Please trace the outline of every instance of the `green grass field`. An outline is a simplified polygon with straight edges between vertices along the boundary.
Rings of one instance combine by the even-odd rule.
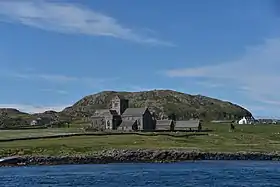
[[[15,155],[86,155],[98,151],[106,149],[136,149],[140,148],[163,149],[184,149],[202,151],[225,152],[249,151],[258,152],[271,152],[280,151],[280,125],[237,125],[235,132],[229,132],[229,124],[207,124],[203,127],[213,130],[209,135],[203,136],[196,136],[186,137],[188,136],[174,137],[160,134],[156,136],[126,135],[87,136],[71,137],[51,139],[28,140],[24,140],[8,142],[0,142],[0,156]],[[26,136],[26,134],[41,134],[43,135],[47,133],[78,132],[79,129],[72,128],[68,129],[43,129],[15,131],[0,131],[0,139],[15,137]]]
[[[5,139],[22,138],[29,137],[48,136],[56,135],[60,134],[71,133],[77,133],[82,132],[82,130],[77,128],[51,128],[47,129],[35,129],[17,130],[0,130],[0,140]]]

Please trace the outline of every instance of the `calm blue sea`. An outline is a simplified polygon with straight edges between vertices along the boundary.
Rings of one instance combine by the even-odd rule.
[[[182,187],[187,186],[204,187],[208,186],[247,187],[251,186],[254,187],[265,186],[274,187],[280,187],[280,162],[262,162],[240,161],[203,161],[199,162],[189,162],[165,164],[121,164],[87,165],[72,165],[50,166],[23,167],[17,168],[0,168],[0,187],[29,187],[33,186],[62,187],[70,186],[81,187],[90,187],[94,186],[99,187],[124,187],[128,186],[133,187],[143,186],[147,187],[152,186],[164,187],[167,186]]]

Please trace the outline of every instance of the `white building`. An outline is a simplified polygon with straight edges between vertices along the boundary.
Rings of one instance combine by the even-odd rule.
[[[36,126],[38,124],[37,120],[32,120],[30,124],[32,126]]]
[[[238,124],[248,124],[248,122],[246,118],[244,116],[242,119],[238,121]]]
[[[252,118],[248,117],[244,117],[238,121],[238,124],[252,124],[254,120]]]

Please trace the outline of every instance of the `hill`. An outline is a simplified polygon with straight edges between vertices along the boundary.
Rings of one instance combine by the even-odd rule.
[[[41,121],[45,122],[48,124],[58,125],[63,123],[67,123],[71,121],[71,117],[67,116],[64,115],[54,111],[46,111],[42,113],[29,114],[27,113],[22,112],[16,109],[10,108],[0,108],[0,129],[3,128],[19,127],[30,126],[30,124],[32,120],[41,119]]]
[[[11,116],[16,115],[27,115],[27,113],[25,113],[13,108],[0,108],[0,115],[7,115]]]
[[[244,116],[252,116],[252,114],[247,110],[235,104],[228,102],[200,95],[192,95],[184,93],[174,91],[170,90],[151,90],[153,91],[131,92],[125,92],[105,91],[95,94],[87,96],[78,101],[74,105],[63,110],[61,113],[66,116],[71,116],[76,118],[87,117],[91,116],[96,109],[109,108],[111,98],[115,95],[120,95],[128,99],[130,107],[143,107],[148,106],[151,110],[155,112],[158,117],[161,116],[167,117],[173,113],[175,113],[178,119],[200,118],[206,120],[231,120],[238,119]]]
[[[30,115],[26,113],[20,111],[16,109],[10,108],[0,108],[0,128],[3,128],[7,126],[23,126],[28,124],[27,117],[28,119]]]

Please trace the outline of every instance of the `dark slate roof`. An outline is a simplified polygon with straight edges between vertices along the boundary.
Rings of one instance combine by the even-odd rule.
[[[136,121],[137,120],[123,120],[119,127],[130,127],[131,128]]]
[[[189,120],[185,121],[176,121],[175,128],[197,128],[199,125],[199,120]]]
[[[170,130],[171,124],[172,124],[172,120],[157,120],[156,125],[156,129],[159,130]]]
[[[145,112],[147,108],[127,108],[122,115],[123,116],[134,116],[138,117],[142,116]]]
[[[102,109],[98,109],[100,110],[96,110],[94,114],[94,116],[113,116],[111,115],[115,116],[118,115],[117,111],[116,110]]]
[[[156,122],[156,126],[170,126],[172,122],[172,120],[157,120]]]

